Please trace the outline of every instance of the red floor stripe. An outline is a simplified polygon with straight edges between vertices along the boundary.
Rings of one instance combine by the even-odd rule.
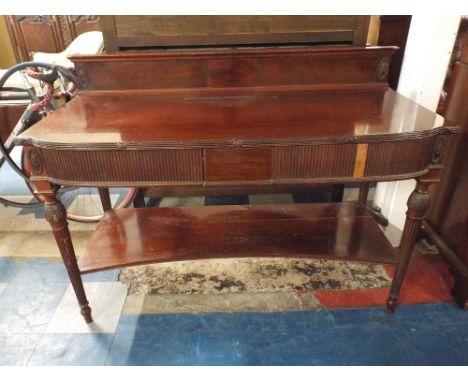
[[[400,304],[431,303],[436,302],[449,301],[453,300],[450,291],[453,285],[453,278],[450,274],[447,266],[439,257],[433,256],[423,256],[415,253],[407,273],[400,296]],[[384,305],[389,292],[389,288],[382,288],[378,289],[354,290],[333,290],[309,292],[319,300],[321,304],[329,308],[361,307],[382,306]],[[385,267],[389,277],[392,277],[394,269],[391,265]]]

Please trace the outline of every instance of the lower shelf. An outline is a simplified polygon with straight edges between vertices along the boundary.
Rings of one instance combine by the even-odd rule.
[[[374,219],[363,205],[356,203],[328,203],[318,204],[183,207],[173,208],[122,209],[106,213],[97,226],[87,245],[85,252],[78,260],[80,271],[84,273],[126,266],[162,262],[218,258],[256,257],[319,258],[325,259],[357,261],[386,264],[396,264],[396,259],[393,248],[377,225]]]

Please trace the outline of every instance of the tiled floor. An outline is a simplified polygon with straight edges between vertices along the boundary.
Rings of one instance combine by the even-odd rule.
[[[445,265],[437,258],[415,257],[405,285],[401,305],[394,316],[386,313],[382,305],[389,290],[316,291],[309,295],[261,296],[258,312],[210,312],[210,307],[201,303],[197,313],[175,313],[169,309],[163,313],[156,306],[182,304],[192,296],[126,296],[126,287],[118,281],[118,270],[84,275],[85,288],[94,313],[95,323],[89,327],[82,322],[63,264],[41,213],[0,207],[0,365],[468,365],[468,313],[461,310],[450,300],[451,277]],[[313,196],[284,194],[247,196],[237,198],[165,198],[151,201],[152,206],[308,202]],[[93,226],[73,223],[70,227],[79,254]],[[296,298],[308,301],[300,311],[287,306]],[[230,304],[245,304],[249,296],[237,296]],[[266,312],[267,307],[275,303],[285,311]],[[353,199],[356,190],[348,190],[345,197]]]

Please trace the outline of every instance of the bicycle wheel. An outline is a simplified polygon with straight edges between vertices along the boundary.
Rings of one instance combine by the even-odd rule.
[[[59,193],[60,199],[66,208],[68,219],[73,221],[89,223],[98,222],[102,217],[104,213],[97,188],[80,187],[76,188],[71,188],[63,187]],[[136,196],[137,190],[136,188],[109,188],[109,192],[111,201],[111,205],[113,209],[126,208],[130,206]]]

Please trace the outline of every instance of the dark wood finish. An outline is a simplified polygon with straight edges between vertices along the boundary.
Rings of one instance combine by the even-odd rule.
[[[426,232],[428,239],[438,246],[441,252],[444,253],[445,246],[455,252],[464,266],[468,268],[468,257],[466,253],[466,230],[465,225],[468,218],[468,205],[467,201],[468,189],[468,109],[465,104],[468,97],[468,32],[459,52],[459,60],[454,65],[450,78],[447,102],[445,106],[445,115],[463,126],[460,134],[450,139],[447,152],[444,157],[444,170],[441,175],[441,184],[431,190],[431,197],[434,201],[426,218],[433,228],[435,234],[442,239],[445,245],[441,246],[438,240],[433,241],[435,235],[430,235]],[[452,293],[455,299],[461,307],[468,310],[468,281],[461,276],[460,269],[453,265],[452,271],[455,281]]]
[[[44,52],[57,52],[65,50],[65,44],[60,29],[60,23],[57,16],[40,16],[7,16],[6,18],[16,59],[18,62],[29,61],[31,58],[31,53],[39,51]]]
[[[33,52],[44,52],[55,53],[63,51],[79,34],[90,31],[101,30],[100,21],[100,16],[68,16],[64,15],[58,16],[46,15],[48,16],[32,15],[17,15],[13,16],[5,16],[5,18],[9,31],[15,56],[18,62],[29,61]]]
[[[16,104],[0,103],[0,141],[5,142],[9,136],[28,105],[22,104]]]
[[[408,206],[407,215],[404,226],[401,241],[398,250],[398,262],[392,282],[389,296],[387,300],[387,309],[393,313],[398,303],[398,298],[414,247],[420,233],[423,217],[429,206],[429,181],[432,177],[436,178],[438,170],[433,169],[427,176],[417,180],[416,188],[409,197],[407,205]]]
[[[145,206],[144,194],[144,190],[140,188],[137,191],[135,196],[133,200],[133,204],[135,208],[144,208]]]
[[[368,157],[389,151],[401,155],[409,151],[402,146],[417,146],[418,151],[425,150],[435,137],[448,129],[433,129],[444,124],[444,119],[391,90],[378,89],[372,91],[343,89],[339,91],[264,92],[238,98],[239,93],[227,92],[221,96],[192,96],[193,93],[178,94],[151,92],[123,94],[119,92],[83,93],[55,113],[45,122],[41,121],[30,128],[18,140],[19,144],[33,143],[44,148],[64,149],[76,146],[89,149],[136,148],[142,149],[191,148],[188,152],[180,150],[191,161],[198,155],[197,150],[204,148],[247,146],[279,146],[285,142],[292,147],[310,144],[363,143],[376,143],[374,147],[369,147]],[[374,160],[365,170],[370,175],[382,169],[378,166],[388,166],[380,160]],[[340,105],[340,114],[334,108],[337,101]],[[406,168],[414,168],[420,165],[409,163]],[[412,140],[408,144],[402,140]],[[169,155],[165,160],[172,160]]]
[[[109,190],[108,188],[98,188],[98,191],[103,209],[104,213],[105,212],[112,210],[112,206],[110,197]]]
[[[462,16],[449,63],[443,88],[437,109],[437,112],[442,115],[449,115],[454,120],[461,120],[464,107],[461,94],[468,94],[468,86],[467,71],[462,67],[467,64],[468,50],[468,16]]]
[[[409,200],[408,218],[397,257],[398,267],[388,302],[389,310],[394,310],[426,205],[428,184],[436,182],[450,135],[460,130],[439,116],[389,89],[385,81],[392,48],[282,48],[211,51],[189,50],[163,53],[109,55],[75,58],[80,80],[87,86],[76,98],[17,138],[16,142],[25,145],[27,155],[32,149],[39,164],[31,179],[37,194],[43,197],[53,196],[56,185],[157,187],[172,192],[188,187],[208,192],[215,190],[301,187],[318,184],[332,184],[418,178],[418,187]],[[374,220],[362,204],[318,206],[221,208],[132,210],[106,214],[80,263],[81,272],[156,261],[254,255],[265,256],[315,256],[387,263],[391,252]],[[336,211],[325,220],[323,212]],[[80,277],[75,268],[72,277]],[[144,250],[134,250],[139,244]]]
[[[74,250],[70,236],[66,215],[66,211],[62,203],[53,194],[48,196],[41,195],[41,198],[44,202],[44,211],[45,217],[51,226],[64,263],[68,273],[71,283],[76,295],[80,308],[81,313],[87,323],[92,323],[91,309],[87,300],[81,277],[79,275],[79,270]]]
[[[162,184],[168,183],[185,185],[194,184],[201,184],[203,180],[202,170],[203,172],[202,150],[195,149],[165,150],[154,150],[149,148],[141,150],[127,150],[122,152],[96,149],[87,151],[61,150],[43,150],[44,161],[51,165],[48,173],[51,178],[65,180],[69,180],[78,184],[97,184],[96,182],[109,180],[129,186],[134,182],[150,183],[156,179]],[[136,163],[148,170],[137,172],[133,171]]]
[[[76,64],[76,69],[83,91],[100,90],[150,90],[200,88],[221,88],[268,87],[268,89],[284,86],[290,89],[294,86],[312,85],[329,88],[331,84],[346,86],[359,83],[363,87],[385,87],[391,55],[396,51],[396,47],[370,47],[366,48],[346,47],[320,47],[315,48],[297,47],[274,48],[214,49],[181,49],[143,54],[133,53],[105,54],[70,57]],[[147,72],[156,74],[148,77]]]
[[[389,68],[388,81],[389,85],[392,89],[397,90],[407,40],[411,21],[411,16],[407,15],[385,15],[380,17],[380,24],[378,41],[378,45],[390,45],[399,47],[399,49],[393,56]]]
[[[261,147],[257,148],[210,149],[204,151],[204,166],[205,180],[207,183],[212,182],[240,181],[258,181],[271,179],[272,163],[272,149]]]
[[[343,16],[103,16],[103,27],[105,45],[108,52],[114,52],[118,50],[141,48],[158,48],[172,46],[206,46],[274,44],[338,43],[365,46],[367,38],[370,16],[362,16],[347,15]]]
[[[359,190],[358,201],[364,205],[366,205],[368,199],[369,189],[370,186],[369,183],[361,183],[359,186]]]
[[[356,203],[341,203],[337,204],[312,204],[269,206],[222,206],[116,210],[102,218],[88,244],[85,253],[79,258],[79,269],[84,273],[124,266],[158,262],[166,262],[199,259],[236,257],[288,257],[321,258],[394,264],[396,260],[393,249],[372,217],[363,206]]]
[[[119,48],[117,40],[117,33],[115,21],[115,16],[102,16],[101,21],[103,35],[104,43],[104,48],[106,52],[118,52]]]
[[[65,45],[67,46],[79,35],[86,32],[95,31],[101,31],[102,29],[101,20],[102,16],[90,15],[68,15],[66,16],[62,16],[68,24],[68,28],[70,32],[70,36],[68,40],[65,36],[64,38]],[[65,27],[62,27],[62,33],[66,36],[68,36],[67,32],[65,31]]]
[[[130,186],[137,182],[143,186],[158,185],[187,186],[260,181],[279,184],[322,183],[335,179],[335,183],[357,180],[379,180],[400,179],[423,175],[432,160],[432,150],[439,138],[451,130],[446,126],[423,131],[425,127],[439,123],[436,115],[389,90],[371,94],[367,92],[310,92],[277,94],[273,96],[255,97],[238,105],[236,96],[229,107],[229,96],[222,97],[220,106],[210,97],[193,98],[188,96],[134,95],[130,98],[106,93],[80,95],[48,118],[46,123],[41,121],[17,138],[17,143],[40,146],[51,182],[73,185],[103,186],[107,184]],[[361,174],[355,174],[355,163],[358,158],[357,149],[360,144],[368,145],[366,163]],[[404,120],[397,125],[406,128],[406,133],[393,133],[387,118],[391,110]],[[416,108],[418,118],[410,120],[407,115],[395,110],[395,100],[399,107]],[[334,106],[336,101],[348,113],[336,116]],[[230,161],[242,166],[226,168]],[[94,112],[96,101],[100,104],[99,113]],[[217,166],[211,158],[219,158],[221,164]],[[355,127],[362,124],[366,126],[366,131]],[[275,109],[280,117],[276,117],[270,111]],[[261,162],[255,163],[250,160],[254,157]],[[318,108],[307,108],[312,103]],[[250,174],[245,171],[250,163]],[[132,109],[132,115],[123,111]],[[368,120],[363,120],[362,115],[368,116]],[[134,171],[144,167],[146,171]]]
[[[464,278],[465,281],[468,281],[468,268],[463,264],[463,260],[466,259],[466,255],[467,251],[461,252],[462,256],[459,257],[445,242],[437,233],[425,219],[423,222],[423,231],[428,239],[433,243],[439,248],[441,253],[454,268],[455,271],[460,273],[460,276]],[[468,232],[466,228],[468,227],[466,223],[462,229],[463,236],[460,239],[463,244],[467,243],[468,236],[466,236]]]
[[[153,197],[176,196],[180,197],[189,196],[229,196],[244,195],[260,193],[266,194],[285,193],[309,193],[313,190],[321,193],[330,192],[332,197],[331,202],[336,202],[343,201],[342,188],[342,184],[335,188],[333,184],[318,184],[311,187],[310,185],[301,183],[297,184],[275,184],[249,184],[232,185],[230,184],[224,185],[216,184],[215,188],[208,185],[201,186],[194,186],[188,185],[172,187],[168,185],[158,186],[153,186],[145,190],[145,195],[149,197]]]

